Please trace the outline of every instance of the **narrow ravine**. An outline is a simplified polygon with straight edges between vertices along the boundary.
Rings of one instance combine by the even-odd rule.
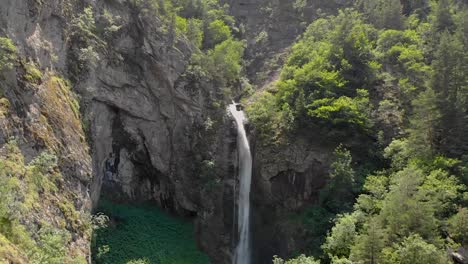
[[[240,180],[238,207],[238,224],[239,240],[235,252],[233,260],[233,264],[250,264],[251,260],[250,239],[250,194],[252,170],[252,158],[249,144],[244,125],[244,121],[246,120],[244,112],[239,107],[237,104],[231,104],[228,108],[235,119],[237,124],[238,136],[239,174],[238,176]]]

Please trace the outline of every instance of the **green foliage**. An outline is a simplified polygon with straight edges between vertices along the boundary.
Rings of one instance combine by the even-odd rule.
[[[72,34],[80,38],[81,40],[86,42],[91,41],[95,41],[99,39],[97,35],[96,36],[97,31],[97,27],[95,21],[93,7],[89,6],[84,9],[83,13],[79,14],[72,22]]]
[[[364,228],[365,231],[355,238],[355,242],[351,249],[350,260],[359,263],[367,264],[380,263],[382,260],[381,252],[385,245],[385,230],[382,229],[380,224],[377,219],[373,218],[367,224]]]
[[[298,124],[305,125],[312,123],[335,127],[347,127],[351,130],[365,131],[373,125],[369,122],[370,107],[367,89],[373,80],[374,69],[371,50],[374,44],[375,31],[371,26],[364,23],[357,12],[350,10],[345,10],[334,16],[317,20],[310,25],[301,40],[293,46],[291,54],[281,73],[281,78],[277,85],[277,92],[275,96],[277,110],[283,113],[285,123],[280,127],[293,128]],[[276,111],[268,111],[272,114]],[[263,101],[265,97],[260,97]]]
[[[326,238],[326,242],[324,243],[322,247],[327,254],[328,254],[330,258],[337,257],[345,257],[349,256],[351,247],[353,245],[357,235],[356,228],[356,223],[357,219],[354,215],[346,214],[338,217],[333,228]]]
[[[450,0],[440,0],[436,2],[434,10],[434,26],[437,31],[452,30],[453,30],[454,26],[454,23],[450,8]]]
[[[465,248],[468,244],[468,209],[466,208],[460,208],[457,214],[454,215],[448,220],[449,226],[448,230],[450,235],[455,241],[460,243]]]
[[[331,165],[331,169],[329,181],[326,187],[321,192],[321,201],[323,205],[326,208],[331,211],[337,213],[350,208],[354,196],[355,180],[355,173],[352,167],[352,158],[349,151],[341,145],[336,148],[334,153],[335,159]]]
[[[368,128],[372,127],[368,118],[370,113],[370,107],[368,93],[366,90],[357,90],[358,96],[354,98],[343,96],[336,99],[334,98],[327,98],[315,100],[314,102],[309,105],[308,115],[327,120],[334,124],[346,123],[356,125],[357,127]]]
[[[273,264],[320,264],[320,262],[316,260],[312,257],[307,257],[304,255],[302,255],[294,259],[291,259],[286,261],[274,255]]]
[[[24,158],[15,141],[10,141],[0,151],[0,234],[18,249],[23,257],[27,259],[29,263],[39,263],[60,264],[73,261],[68,255],[68,245],[71,239],[70,233],[66,230],[43,222],[38,227],[25,220],[35,216],[37,210],[48,210],[58,206],[51,204],[51,197],[57,193],[58,189],[54,182],[62,177],[57,170],[57,159],[55,155],[45,152],[35,158],[28,164],[24,164]],[[76,210],[73,206],[68,210],[76,214]],[[64,203],[68,197],[62,196]]]
[[[429,89],[421,94],[413,103],[415,111],[411,119],[411,123],[408,140],[412,155],[418,155],[423,158],[427,159],[436,154],[436,139],[438,135],[436,130],[440,121],[440,112],[437,107],[436,96],[433,90]]]
[[[436,147],[436,149],[445,155],[454,157],[459,157],[468,151],[468,143],[466,143],[465,136],[468,131],[467,113],[468,91],[468,78],[466,73],[468,69],[468,61],[467,50],[461,38],[444,31],[441,35],[439,44],[434,55],[433,68],[433,75],[431,81],[431,85],[436,97],[436,106],[440,115],[437,120],[439,124],[433,124],[432,128],[438,132],[437,138],[432,140],[432,144]]]
[[[366,14],[368,20],[378,28],[382,28],[401,29],[403,25],[402,6],[400,0],[358,0],[355,5]]]
[[[464,208],[457,213],[457,207],[464,203],[464,194],[466,190],[466,186],[460,183],[457,177],[450,175],[448,171],[430,166],[424,166],[412,158],[405,167],[387,175],[383,173],[368,177],[364,186],[366,193],[360,195],[355,205],[353,214],[342,216],[336,223],[323,246],[324,250],[328,253],[331,259],[348,259],[354,263],[410,263],[403,259],[421,258],[428,263],[445,263],[443,231],[445,227],[444,221],[448,221],[454,239],[460,243],[464,243],[461,237],[464,230],[461,223],[464,218]],[[439,157],[436,161],[437,164],[449,164],[442,162]],[[430,255],[435,259],[426,260]],[[421,252],[421,256],[416,253]]]
[[[219,19],[216,19],[208,25],[208,28],[206,34],[206,38],[210,41],[207,41],[206,47],[209,48],[214,47],[218,44],[230,38],[231,36],[231,29],[225,23],[225,22]]]
[[[38,248],[33,251],[31,259],[33,264],[60,264],[65,263],[67,250],[65,246],[71,238],[70,234],[66,231],[61,231],[51,227],[46,226],[41,228],[38,234]]]
[[[0,71],[5,69],[9,69],[13,67],[13,64],[17,57],[17,49],[12,40],[8,38],[0,37]]]
[[[28,82],[33,83],[39,83],[42,79],[43,76],[42,73],[36,66],[33,62],[27,62],[24,66],[26,72],[24,76],[24,77]]]
[[[273,94],[267,91],[256,93],[253,97],[253,102],[247,105],[245,111],[249,117],[249,121],[254,125],[257,130],[258,136],[265,143],[271,144],[279,140],[281,135],[279,134],[283,129],[282,125],[285,124],[283,114],[277,108],[275,97]]]
[[[334,214],[330,212],[326,209],[322,207],[318,206],[313,206],[308,208],[307,208],[301,216],[302,220],[302,223],[307,231],[307,235],[308,239],[307,244],[307,250],[309,254],[314,255],[319,255],[323,254],[321,246],[325,241],[324,239],[327,232],[332,224],[332,219]]]
[[[188,19],[187,26],[187,37],[196,48],[201,49],[202,47],[204,34],[202,29],[203,21],[199,19],[197,19],[191,18],[193,19]]]
[[[424,264],[428,263],[439,264],[444,264],[450,262],[445,254],[445,253],[432,244],[430,244],[425,241],[418,235],[413,234],[404,239],[400,244],[391,249],[384,250],[383,254],[384,254],[382,263],[387,264],[399,263],[404,264]]]
[[[206,54],[202,53],[197,53],[192,56],[191,65],[192,73],[199,78],[207,77],[218,83],[222,87],[232,83],[240,78],[242,58],[244,50],[244,43],[230,38],[215,46],[214,49],[208,51]]]
[[[190,222],[172,217],[163,212],[157,208],[149,206],[135,206],[114,204],[104,201],[100,206],[98,210],[103,211],[110,219],[110,224],[103,226],[95,231],[96,233],[93,251],[93,263],[113,263],[117,264],[122,263],[171,263],[184,264],[191,263],[195,264],[200,263],[208,263],[208,258],[197,249],[193,235],[193,228]]]
[[[468,132],[467,111],[468,94],[467,83],[467,6],[459,1],[358,0],[354,2],[356,9],[339,10],[337,15],[319,18],[310,25],[302,37],[292,48],[279,80],[275,85],[254,95],[248,103],[247,114],[261,136],[262,141],[273,142],[281,135],[297,136],[306,131],[326,131],[332,140],[345,142],[346,138],[336,138],[338,133],[373,135],[378,146],[370,163],[378,163],[380,155],[387,163],[365,178],[362,192],[354,202],[358,190],[356,182],[360,180],[360,174],[353,171],[350,153],[343,149],[335,151],[336,159],[332,161],[329,182],[321,191],[320,207],[313,210],[320,213],[320,208],[331,214],[342,213],[352,209],[351,213],[338,216],[322,247],[327,256],[320,259],[333,263],[392,263],[448,263],[446,249],[466,244],[467,165],[468,144],[465,137]],[[320,233],[308,232],[312,241],[319,240]],[[311,224],[318,223],[316,213],[309,215]],[[301,9],[304,1],[296,1],[293,7]]]
[[[103,13],[100,17],[98,25],[94,30],[95,30],[107,40],[111,40],[114,34],[118,32],[122,27],[121,21],[121,17],[119,16],[114,16],[106,9],[105,8]],[[90,21],[87,23],[92,24],[93,22],[94,21]],[[85,11],[85,13],[90,11]]]

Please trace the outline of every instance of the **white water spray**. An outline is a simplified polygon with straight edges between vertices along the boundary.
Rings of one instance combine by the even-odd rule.
[[[238,213],[238,223],[239,241],[235,251],[233,262],[233,264],[250,264],[251,255],[250,248],[250,195],[252,167],[252,159],[248,140],[244,126],[245,116],[243,111],[237,108],[237,104],[231,104],[228,108],[235,119],[237,124],[238,136],[239,171],[240,186],[239,190]]]

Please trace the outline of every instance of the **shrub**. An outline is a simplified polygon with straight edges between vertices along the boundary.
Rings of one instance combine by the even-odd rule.
[[[17,57],[17,49],[12,40],[8,38],[0,37],[0,71],[5,69],[9,69],[13,67],[13,64]]]
[[[224,22],[224,21],[217,19],[209,24],[208,29],[206,33],[206,42],[208,43],[207,47],[212,47],[230,38],[231,36],[231,31],[229,27]]]
[[[32,83],[36,83],[36,84],[40,82],[43,76],[42,73],[36,66],[33,62],[27,62],[24,66],[26,72],[24,76],[24,77],[28,82]]]

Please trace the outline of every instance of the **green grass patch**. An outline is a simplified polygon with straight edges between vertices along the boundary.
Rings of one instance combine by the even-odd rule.
[[[180,219],[169,215],[158,208],[150,205],[139,205],[115,204],[108,201],[103,201],[97,210],[109,216],[110,221],[106,227],[96,230],[93,243],[93,263],[106,263],[119,264],[123,263],[180,264],[205,264],[209,263],[208,257],[198,250],[195,240],[193,227],[190,221],[184,219]]]

